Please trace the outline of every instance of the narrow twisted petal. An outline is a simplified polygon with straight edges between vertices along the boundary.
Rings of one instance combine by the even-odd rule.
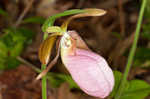
[[[109,94],[112,90],[114,85],[114,79],[112,70],[110,68],[105,60],[105,59],[98,55],[90,51],[81,49],[76,49],[75,54],[76,55],[63,55],[62,58],[63,62],[70,73],[72,77],[74,80],[84,92],[92,96],[103,98],[104,98],[109,95]]]

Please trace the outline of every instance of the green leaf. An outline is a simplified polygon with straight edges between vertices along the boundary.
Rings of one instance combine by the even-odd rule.
[[[5,67],[5,69],[13,69],[17,67],[20,63],[16,58],[10,57],[8,58],[7,59],[7,60],[4,65]]]
[[[127,81],[126,86],[121,97],[119,98],[122,99],[143,99],[150,94],[150,85],[144,81],[142,80],[130,80],[132,81]],[[114,97],[116,93],[118,88],[119,88],[120,82],[122,78],[122,76],[123,76],[121,72],[117,71],[114,71],[115,83],[115,85],[112,92],[110,96],[112,98]]]
[[[0,14],[4,16],[8,17],[8,13],[4,10],[1,8],[0,9]]]
[[[146,39],[150,40],[150,30],[149,32],[150,28],[150,20],[149,23],[145,24],[143,24],[142,28],[143,30],[141,34],[142,39],[143,38],[147,38]]]
[[[150,57],[150,48],[138,47],[140,48],[137,48],[135,55],[135,57],[133,65],[135,67],[149,67],[150,65],[150,61],[149,63]]]
[[[0,42],[0,56],[2,57],[3,56],[7,56],[8,52],[7,54],[8,50],[7,47],[1,40]]]
[[[115,85],[112,92],[111,91],[110,97],[114,97],[119,87],[122,77],[123,76],[121,72],[117,71],[113,71],[115,80]],[[128,87],[128,83],[127,81],[126,88]]]
[[[10,57],[4,58],[6,60],[4,61],[5,60],[1,61],[0,59],[0,70],[2,70],[13,69],[17,67],[20,63],[16,58]]]
[[[19,56],[22,51],[24,47],[23,44],[24,46],[23,42],[18,42],[18,44],[17,42],[12,50],[10,50],[11,56],[11,57],[15,57]]]
[[[79,89],[78,85],[76,84],[70,75],[61,74],[57,73],[53,73],[51,72],[49,73],[48,73],[47,77],[50,82],[50,84],[54,87],[59,87],[62,83],[67,82],[69,84],[70,88],[75,88]]]
[[[121,99],[143,99],[150,94],[150,85],[147,83],[141,80],[131,80],[129,83],[129,87],[128,88],[123,94],[121,97]]]
[[[150,18],[150,0],[147,0],[147,3],[144,15],[150,22],[149,16]]]
[[[28,41],[32,39],[29,35],[28,37],[28,33],[32,34],[31,33],[31,32],[25,30],[27,29],[18,28],[20,29],[8,28],[4,30],[5,33],[1,36],[0,41],[0,69],[8,69],[16,67],[19,63],[16,59],[16,57],[20,55],[23,50],[23,49]]]
[[[30,17],[23,20],[22,23],[26,24],[27,23],[34,23],[43,24],[45,20],[46,19],[40,16],[32,16],[34,17]]]
[[[135,55],[135,59],[145,60],[149,60],[150,58],[150,48],[139,47],[139,49],[138,47]]]
[[[51,26],[53,26],[54,23],[56,19],[61,17],[71,15],[85,12],[85,10],[75,9],[71,10],[68,10],[61,13],[59,13],[53,16],[50,16],[44,23],[42,27],[42,31],[45,32],[46,32],[46,29]]]
[[[18,32],[21,34],[26,38],[25,44],[31,44],[32,40],[33,36],[34,38],[35,33],[29,29],[27,28],[20,28],[16,30],[20,31]]]
[[[3,37],[0,38],[0,41],[4,44],[6,45],[7,49],[7,53],[9,53],[9,57],[15,57],[19,55],[24,47],[24,43],[26,39],[26,37],[22,35],[19,31],[16,31],[9,29],[8,28],[7,33],[4,34]]]
[[[4,70],[5,68],[4,63],[0,62],[0,70]]]
[[[142,37],[147,39],[150,40],[150,32],[148,31],[149,32],[145,32],[141,34]]]
[[[79,89],[78,85],[76,84],[70,75],[58,74],[57,77],[58,77],[67,82],[68,82],[68,83],[70,87],[71,88],[75,88]]]

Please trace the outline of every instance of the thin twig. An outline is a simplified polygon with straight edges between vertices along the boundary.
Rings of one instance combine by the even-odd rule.
[[[19,56],[18,55],[17,60],[18,60],[23,63],[27,65],[28,66],[29,66],[33,69],[38,72],[41,72],[41,70],[37,68],[37,67],[26,60]]]
[[[118,4],[119,12],[119,16],[120,28],[121,36],[124,37],[125,33],[124,35],[125,31],[125,20],[123,8],[122,0],[118,0]]]
[[[34,1],[35,0],[30,0],[30,1],[27,5],[23,11],[14,25],[14,27],[18,27],[23,19],[24,17],[27,13],[31,7]]]

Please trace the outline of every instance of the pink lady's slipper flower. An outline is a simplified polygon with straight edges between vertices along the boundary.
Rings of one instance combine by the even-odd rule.
[[[57,36],[61,36],[61,38],[58,44],[60,46],[56,46],[57,50],[58,49],[56,57],[50,62],[47,68],[43,72],[38,75],[37,79],[39,79],[46,74],[51,67],[56,63],[59,56],[59,50],[61,53],[61,57],[64,64],[67,69],[70,73],[72,77],[74,80],[84,92],[92,96],[103,98],[104,98],[109,95],[109,94],[112,90],[114,85],[114,78],[113,73],[111,69],[103,57],[91,51],[87,46],[79,35],[74,31],[67,31],[67,26],[72,19],[80,17],[91,16],[100,16],[105,14],[107,12],[101,9],[84,9],[85,12],[83,13],[78,14],[71,17],[60,27],[56,26],[48,27],[46,31],[48,33],[52,33],[41,45],[39,51],[39,56],[41,63],[45,64],[47,65],[49,61],[49,57],[53,46]]]
[[[84,92],[90,95],[97,97],[104,98],[109,95],[109,94],[112,90],[114,85],[114,78],[113,73],[112,71],[103,57],[89,50],[85,49],[78,48],[78,46],[74,47],[75,45],[72,43],[74,42],[72,38],[71,39],[71,35],[76,35],[76,40],[80,40],[80,45],[86,46],[82,40],[79,36],[77,36],[76,32],[72,32],[74,31],[67,33],[63,36],[61,44],[61,54],[62,60],[64,64],[70,73],[71,75],[74,80]]]

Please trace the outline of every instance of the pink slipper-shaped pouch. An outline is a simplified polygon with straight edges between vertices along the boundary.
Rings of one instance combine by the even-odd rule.
[[[114,85],[114,78],[113,73],[111,69],[108,65],[104,58],[97,54],[89,50],[85,49],[81,49],[77,47],[76,48],[74,51],[73,49],[74,53],[75,54],[70,53],[70,49],[65,49],[64,53],[64,55],[62,50],[62,60],[66,68],[67,68],[71,75],[74,80],[83,91],[88,94],[92,96],[103,98],[104,98],[109,95],[109,94],[112,90]],[[69,50],[68,52],[66,51]],[[78,39],[77,37],[76,39]]]

